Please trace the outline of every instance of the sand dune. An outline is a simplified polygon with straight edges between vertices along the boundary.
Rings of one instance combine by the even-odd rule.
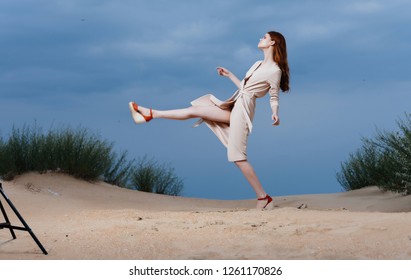
[[[166,196],[128,190],[102,183],[90,183],[78,180],[66,175],[52,173],[43,175],[31,173],[19,177],[12,182],[3,182],[4,189],[46,249],[49,254],[44,256],[27,232],[16,231],[17,239],[13,240],[8,229],[0,229],[0,259],[204,259],[411,259],[411,196],[402,196],[387,192],[381,192],[376,186],[346,193],[275,197],[276,207],[270,211],[261,211],[254,209],[255,200],[225,201]],[[10,209],[5,207],[14,225],[21,225]]]

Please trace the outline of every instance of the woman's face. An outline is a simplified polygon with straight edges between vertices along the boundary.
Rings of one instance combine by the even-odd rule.
[[[275,42],[273,41],[272,40],[269,34],[267,33],[262,37],[264,38],[261,38],[258,44],[258,48],[262,49],[264,48],[268,48],[273,45],[274,45]]]

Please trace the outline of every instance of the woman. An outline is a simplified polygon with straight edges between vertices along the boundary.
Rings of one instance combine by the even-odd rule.
[[[200,118],[195,126],[205,122],[227,148],[228,160],[235,163],[242,172],[256,193],[257,199],[257,208],[267,209],[273,207],[272,199],[265,191],[254,170],[248,161],[246,151],[248,134],[252,132],[252,122],[254,115],[256,98],[262,97],[269,93],[272,112],[273,125],[280,125],[279,112],[279,90],[285,92],[289,90],[289,70],[287,58],[286,41],[282,34],[271,30],[259,41],[258,48],[264,53],[264,60],[256,62],[247,72],[244,79],[240,81],[235,75],[225,68],[217,67],[218,74],[229,78],[239,89],[226,101],[220,101],[211,94],[203,96],[191,102],[192,106],[184,109],[170,110],[163,111],[150,109],[140,106],[133,102],[129,103],[130,110],[135,123],[145,123],[154,118],[162,118],[178,120],[184,120],[192,118]]]

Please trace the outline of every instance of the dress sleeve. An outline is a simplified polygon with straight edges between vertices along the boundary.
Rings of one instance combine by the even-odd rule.
[[[279,103],[280,80],[281,78],[281,70],[279,69],[269,77],[268,82],[270,86],[269,92],[270,98],[270,105],[272,109],[273,113],[278,113]]]

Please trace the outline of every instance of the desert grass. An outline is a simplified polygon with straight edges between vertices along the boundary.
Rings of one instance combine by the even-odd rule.
[[[341,170],[337,175],[337,179],[342,186],[347,190],[353,190],[372,185],[376,185],[385,190],[388,190],[407,195],[411,194],[411,114],[405,114],[405,118],[397,120],[398,131],[377,131],[377,136],[373,138],[362,138],[363,145],[355,152],[349,155],[349,159],[341,164]]]
[[[3,180],[12,180],[18,175],[30,172],[44,173],[49,171],[66,173],[75,177],[89,181],[101,180],[122,187],[139,190],[174,195],[179,195],[183,188],[183,182],[178,177],[171,166],[157,163],[154,159],[144,157],[137,161],[128,159],[127,150],[120,153],[115,152],[113,143],[103,139],[96,134],[83,127],[72,128],[68,127],[55,128],[44,132],[42,128],[35,124],[31,126],[25,125],[21,128],[13,127],[8,139],[0,138],[0,175]]]

